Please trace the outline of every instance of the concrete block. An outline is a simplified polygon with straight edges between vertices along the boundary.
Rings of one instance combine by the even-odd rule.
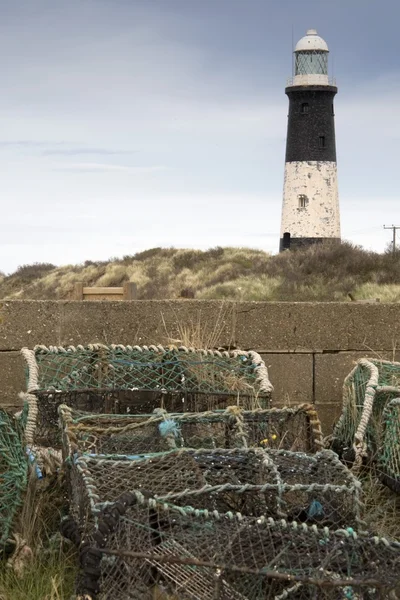
[[[325,437],[331,434],[333,430],[334,425],[338,419],[341,413],[341,404],[337,403],[328,403],[324,404],[319,404],[315,405],[321,424],[321,427],[324,438]]]
[[[360,352],[342,352],[335,354],[315,354],[314,379],[315,401],[317,405],[329,403],[335,403],[341,406],[342,402],[342,392],[344,380],[354,366],[356,361],[361,358],[375,358],[387,360],[393,360],[393,354],[390,352],[380,351],[375,353],[362,351]],[[399,361],[399,356],[395,354],[394,358]]]
[[[236,325],[237,337],[245,348],[250,347],[262,349],[267,351],[282,350],[289,352],[310,351],[319,351],[323,349],[339,349],[346,346],[348,337],[347,330],[347,324],[343,317],[341,305],[330,303],[267,303],[253,302],[237,304],[237,321]]]
[[[18,397],[19,392],[26,390],[25,371],[25,366],[24,361],[19,352],[0,352],[0,405],[2,408],[7,407],[16,407],[21,405],[20,401]]]
[[[333,351],[364,351],[382,349],[390,351],[396,346],[400,347],[400,304],[360,304],[350,302],[334,303],[279,303],[245,302],[237,304],[237,336],[244,347],[252,347],[267,350],[283,350],[294,352],[311,350],[317,352],[324,350]]]
[[[200,341],[204,345],[226,345],[233,343],[243,348],[279,352],[366,351],[370,348],[391,351],[393,347],[400,344],[400,304],[313,303],[230,302],[186,299],[180,300],[74,302],[38,301],[3,301],[0,306],[0,351],[18,349],[25,345],[32,347],[37,343],[52,344],[68,344],[87,343],[95,341],[129,343],[167,343],[170,338],[177,340],[182,338],[182,329],[199,329],[203,332]]]
[[[270,381],[273,383],[274,389],[272,400],[273,405],[293,405],[313,402],[313,358],[312,354],[278,354],[261,354],[268,369]]]
[[[400,303],[385,303],[359,304],[350,302],[346,304],[348,312],[347,321],[349,329],[347,350],[359,350],[371,353],[381,350],[392,352],[395,347],[400,348]],[[343,346],[340,350],[346,350]]]
[[[107,302],[64,302],[60,332],[60,338],[63,345],[92,343],[155,344],[181,343],[185,340],[182,335],[183,331],[192,332],[192,340],[195,345],[210,346],[227,345],[233,341],[235,318],[235,303],[227,303],[212,301],[158,301]]]
[[[63,303],[54,301],[27,301],[2,301],[0,304],[0,351],[5,350],[18,350],[23,346],[32,347],[37,344],[54,345],[59,344],[60,338],[60,322],[62,313]]]

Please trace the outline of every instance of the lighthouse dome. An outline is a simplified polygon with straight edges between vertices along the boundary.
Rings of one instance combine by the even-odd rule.
[[[304,37],[301,38],[296,45],[295,52],[310,51],[329,52],[328,46],[324,39],[320,37],[315,29],[309,29]]]

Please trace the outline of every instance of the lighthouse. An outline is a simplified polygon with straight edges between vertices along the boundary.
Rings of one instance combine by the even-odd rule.
[[[340,227],[334,118],[334,98],[338,89],[328,77],[328,46],[315,29],[310,29],[304,37],[299,40],[294,51],[294,77],[289,81],[285,91],[289,99],[289,105],[280,243],[280,251],[291,248],[296,248],[328,240],[340,241]]]

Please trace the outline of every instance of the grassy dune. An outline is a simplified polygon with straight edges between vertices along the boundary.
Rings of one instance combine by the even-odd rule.
[[[15,273],[0,277],[0,298],[5,299],[71,299],[75,282],[81,281],[94,286],[118,286],[128,280],[137,282],[139,299],[149,299],[180,298],[184,290],[199,299],[261,300],[274,301],[346,301],[350,291],[357,300],[379,297],[381,301],[400,302],[400,252],[379,254],[345,243],[338,245],[326,243],[300,251],[271,255],[260,250],[245,248],[214,248],[206,251],[169,248],[155,248],[133,255],[102,262],[87,261],[83,264],[58,267],[45,263],[20,266]]]

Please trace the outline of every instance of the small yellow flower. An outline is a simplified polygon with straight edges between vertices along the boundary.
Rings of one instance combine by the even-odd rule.
[[[260,444],[268,444],[269,441],[268,438],[264,438],[266,439],[261,440]]]
[[[271,436],[272,440],[276,440],[277,439],[277,435],[275,434],[274,434]]]

